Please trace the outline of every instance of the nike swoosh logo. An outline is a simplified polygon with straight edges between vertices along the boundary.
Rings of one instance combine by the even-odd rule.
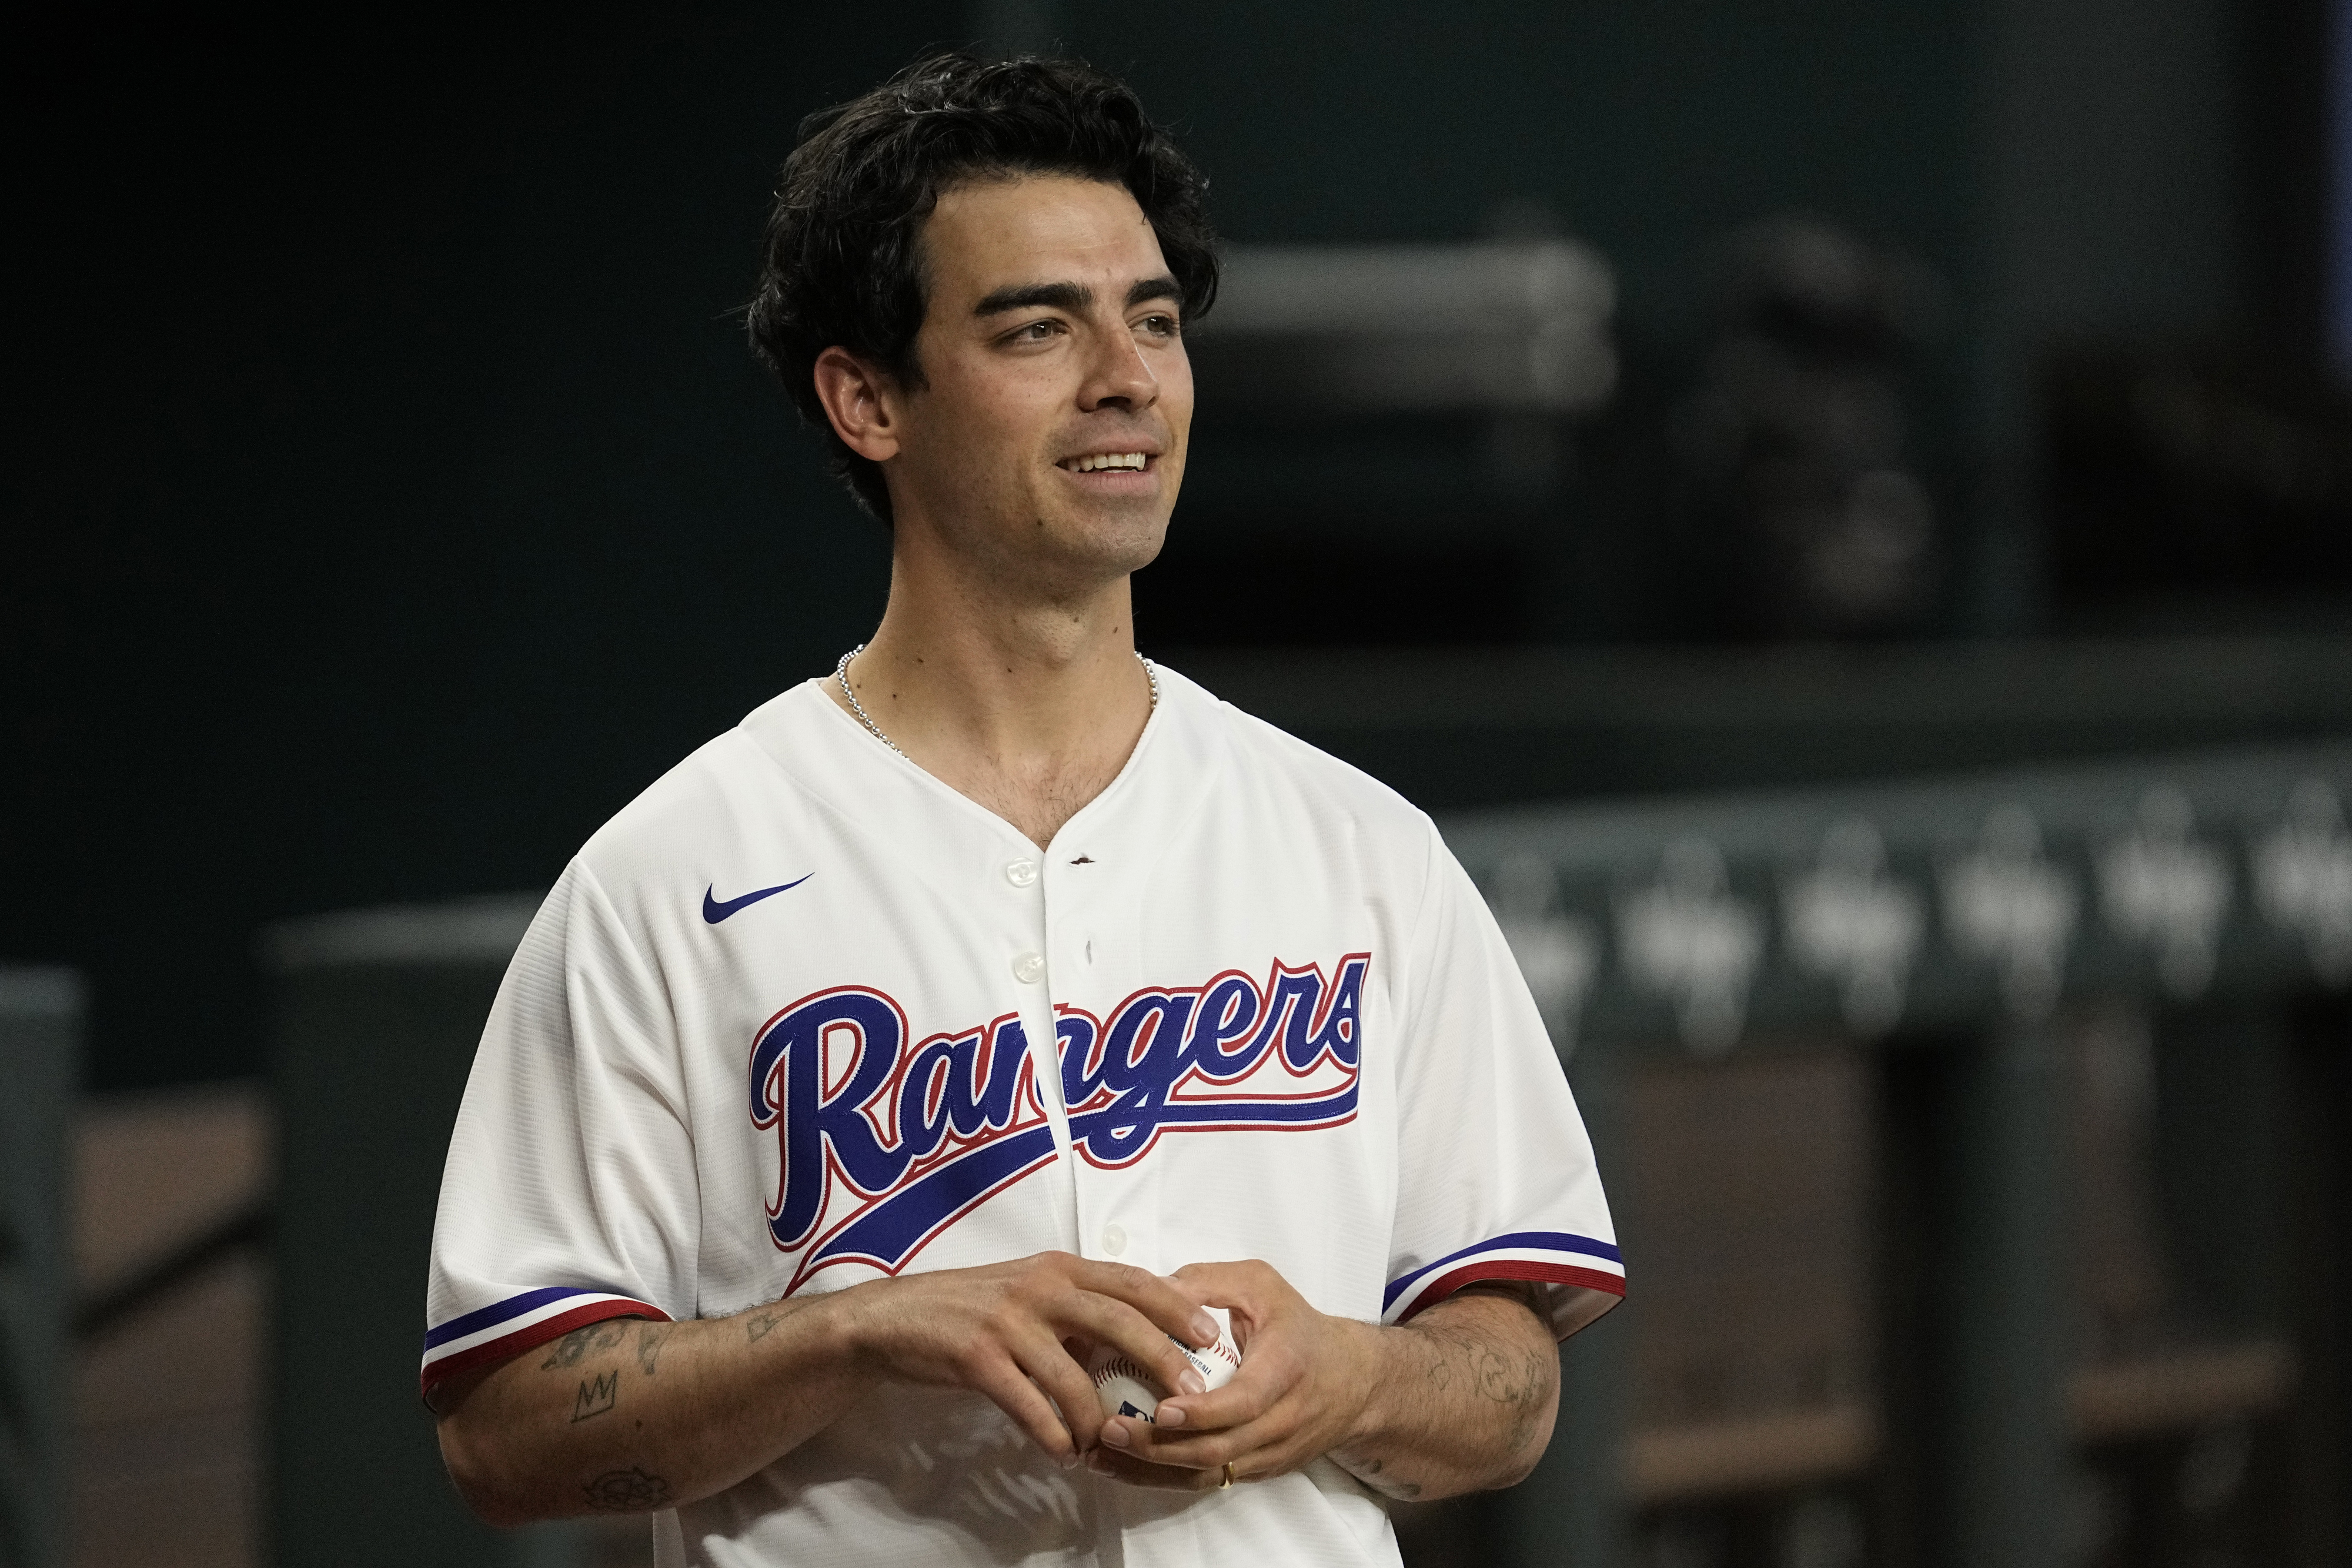
[[[713,896],[715,884],[707,888],[702,906],[702,915],[707,923],[715,925],[742,909],[760,901],[799,885],[810,879],[814,873],[793,882],[755,891],[725,902],[718,901]]]

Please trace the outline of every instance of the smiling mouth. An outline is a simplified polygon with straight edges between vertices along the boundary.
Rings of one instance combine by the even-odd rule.
[[[1056,465],[1069,472],[1083,473],[1122,470],[1135,472],[1147,470],[1150,461],[1150,455],[1140,452],[1094,454],[1064,460]]]

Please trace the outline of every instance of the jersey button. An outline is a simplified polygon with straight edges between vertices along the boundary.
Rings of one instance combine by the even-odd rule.
[[[1100,1238],[1101,1250],[1108,1256],[1115,1258],[1122,1255],[1127,1246],[1128,1237],[1122,1227],[1115,1223],[1105,1226]]]
[[[1013,961],[1013,973],[1018,982],[1024,985],[1035,983],[1043,977],[1045,968],[1045,961],[1042,955],[1033,952],[1018,955]]]
[[[1025,888],[1032,885],[1036,882],[1039,873],[1038,863],[1034,860],[1024,858],[1012,861],[1004,868],[1004,874],[1009,883],[1015,887]]]

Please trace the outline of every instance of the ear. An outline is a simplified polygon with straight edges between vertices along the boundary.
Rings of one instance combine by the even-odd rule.
[[[886,375],[838,345],[824,350],[814,367],[814,388],[835,434],[856,455],[878,463],[897,455],[901,439],[901,414],[897,386]]]

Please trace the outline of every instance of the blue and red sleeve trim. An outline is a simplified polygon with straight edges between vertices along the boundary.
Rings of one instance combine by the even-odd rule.
[[[460,1372],[512,1356],[583,1326],[609,1318],[627,1316],[668,1322],[668,1315],[656,1307],[629,1296],[586,1287],[561,1286],[530,1291],[448,1320],[429,1331],[425,1339],[420,1388],[428,1395],[439,1382]]]
[[[1527,1281],[1580,1287],[1622,1297],[1626,1290],[1622,1255],[1614,1243],[1570,1233],[1526,1231],[1496,1236],[1427,1263],[1390,1281],[1383,1293],[1383,1323],[1402,1323],[1468,1285],[1484,1281]]]

